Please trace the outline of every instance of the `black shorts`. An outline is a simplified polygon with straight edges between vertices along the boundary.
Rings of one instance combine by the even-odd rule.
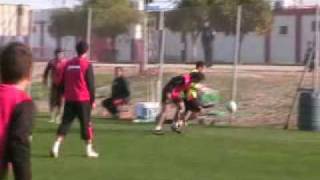
[[[62,104],[63,97],[62,93],[59,88],[59,87],[53,84],[51,86],[50,93],[50,97],[49,101],[50,109],[53,109],[51,108],[58,106],[59,108]]]
[[[200,112],[201,110],[201,104],[198,99],[193,99],[191,100],[184,100],[185,105],[186,109],[186,113],[187,111],[196,112]]]
[[[64,111],[61,124],[59,126],[57,134],[65,136],[68,132],[71,126],[74,119],[77,118],[79,119],[80,125],[81,134],[81,138],[85,140],[89,140],[93,138],[93,130],[91,122],[91,111],[92,107],[90,103],[91,102],[66,102],[65,104]]]

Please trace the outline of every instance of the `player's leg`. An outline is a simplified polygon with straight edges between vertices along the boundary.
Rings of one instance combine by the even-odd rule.
[[[178,100],[180,101],[175,102],[175,104],[177,108],[177,116],[175,120],[175,121],[179,123],[179,122],[183,121],[186,109],[186,108],[185,104],[183,100]]]
[[[182,126],[185,113],[186,110],[185,106],[185,102],[182,100],[177,100],[176,102],[175,100],[176,110],[177,108],[176,112],[175,117],[172,124],[171,128],[174,132],[181,133],[181,131],[180,127]]]
[[[76,115],[76,110],[75,103],[73,102],[66,102],[64,109],[64,111],[62,121],[59,126],[57,132],[57,137],[52,147],[51,151],[51,155],[56,158],[59,156],[59,152],[60,146],[69,130]]]
[[[4,180],[7,179],[8,171],[8,164],[4,162],[2,162],[2,165],[0,162],[0,180]]]
[[[49,95],[49,106],[50,118],[49,122],[53,122],[51,123],[55,122],[55,105],[56,97],[55,93],[56,94],[55,90],[54,85],[51,85]]]
[[[88,101],[87,103],[81,103],[77,104],[77,114],[79,118],[80,123],[81,137],[85,142],[86,140],[86,153],[87,157],[92,158],[98,158],[99,156],[99,154],[94,150],[93,145],[93,129],[91,119],[91,105]]]
[[[12,161],[12,167],[14,175],[14,179],[17,180],[29,180],[33,179],[30,177],[32,176],[31,174],[32,170],[31,172],[30,159],[30,157],[26,156],[27,157],[19,156],[19,157]]]
[[[159,134],[163,134],[163,130],[162,132],[163,126],[167,116],[167,112],[169,108],[169,103],[165,102],[162,103],[161,111],[157,118],[157,122],[156,126],[154,130],[154,133]]]
[[[63,94],[59,92],[58,88],[57,90],[58,92],[56,106],[56,117],[55,121],[56,120],[55,122],[58,124],[60,124],[62,117],[62,111],[63,107],[62,109],[64,103]]]
[[[102,106],[106,109],[114,116],[118,115],[117,114],[117,110],[116,106],[114,106],[113,102],[113,98],[108,98],[106,99],[102,102]]]
[[[198,116],[202,109],[201,104],[198,99],[191,99],[193,100],[188,100],[186,103],[186,108],[188,109],[188,113],[185,115],[184,120],[185,124],[187,125],[188,120],[190,120],[192,118],[196,118]]]

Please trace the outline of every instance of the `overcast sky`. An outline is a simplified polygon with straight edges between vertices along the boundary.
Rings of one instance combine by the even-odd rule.
[[[69,7],[73,5],[78,3],[78,1],[76,0],[0,0],[0,4],[25,4],[29,5],[34,9],[45,9],[49,8],[62,7],[66,6]]]
[[[42,9],[58,7],[62,7],[66,6],[69,7],[74,5],[78,3],[78,1],[76,0],[0,0],[0,5],[1,3],[6,4],[26,4],[31,5],[32,8],[37,9]],[[319,0],[303,0],[305,4],[313,4],[317,2]],[[295,1],[293,0],[285,0],[286,5],[293,5],[291,4]],[[271,1],[276,1],[274,0],[273,0]],[[300,0],[296,0],[298,1]]]

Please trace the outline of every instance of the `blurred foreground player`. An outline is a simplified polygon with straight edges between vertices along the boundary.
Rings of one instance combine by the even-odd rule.
[[[58,48],[54,51],[55,58],[49,61],[45,69],[43,79],[43,83],[48,86],[48,78],[50,73],[50,82],[49,86],[50,90],[49,104],[49,108],[51,117],[51,120],[48,122],[54,122],[59,123],[61,116],[61,109],[63,101],[63,95],[59,88],[59,86],[61,82],[64,68],[64,66],[66,62],[65,58],[63,57],[63,53],[62,49]]]
[[[183,119],[183,115],[185,112],[185,105],[182,96],[183,92],[188,91],[191,86],[192,83],[197,83],[201,82],[205,78],[203,73],[197,72],[191,72],[193,73],[178,76],[174,77],[167,83],[163,89],[162,96],[162,108],[158,118],[159,118],[156,126],[154,130],[155,135],[156,134],[163,134],[163,125],[165,121],[167,115],[170,110],[170,105],[173,104],[175,105],[177,110],[176,115],[174,121],[172,125],[172,129],[176,132],[181,133],[176,125],[176,121],[177,123]]]
[[[123,68],[119,67],[116,67],[115,70],[115,78],[112,83],[111,96],[111,97],[104,100],[103,99],[102,106],[105,108],[111,113],[114,118],[117,118],[118,116],[119,111],[118,108],[120,105],[127,104],[129,101],[130,95],[130,91],[128,82],[124,76],[124,73]]]
[[[3,49],[0,58],[0,75],[1,79],[0,90],[0,180],[6,179],[9,164],[13,166],[14,178],[16,180],[31,180],[30,144],[29,137],[31,134],[32,125],[34,110],[34,106],[31,98],[26,94],[25,90],[30,83],[32,67],[32,54],[30,49],[26,45],[19,43],[12,43]]]
[[[88,43],[81,41],[76,45],[76,51],[78,56],[68,61],[65,66],[64,73],[62,80],[62,88],[64,93],[65,101],[64,111],[61,124],[59,125],[57,133],[57,138],[52,147],[51,151],[51,155],[56,158],[59,156],[59,152],[60,146],[64,139],[71,126],[74,119],[78,117],[80,124],[81,138],[86,141],[86,153],[87,157],[92,158],[96,158],[100,155],[94,151],[93,146],[93,130],[91,120],[91,111],[95,104],[95,92],[94,77],[93,68],[89,60],[86,56],[88,49]]]

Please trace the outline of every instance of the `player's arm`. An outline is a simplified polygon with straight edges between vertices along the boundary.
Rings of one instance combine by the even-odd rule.
[[[52,70],[52,63],[50,62],[49,61],[44,71],[43,78],[43,82],[46,86],[47,85],[49,72]]]
[[[93,66],[90,64],[86,73],[86,81],[87,85],[90,95],[90,102],[92,105],[95,101],[95,83],[94,79]]]
[[[22,180],[31,180],[31,173],[30,150],[30,146],[29,137],[31,133],[33,121],[33,117],[35,110],[34,106],[32,101],[27,101],[22,103],[17,106],[12,117],[13,118],[11,122],[9,127],[8,140],[8,149],[7,149],[9,161],[12,162],[14,172],[15,176],[15,179]]]
[[[122,82],[123,86],[122,84],[123,89],[123,93],[125,98],[129,98],[130,97],[130,93],[129,82],[124,78],[123,78]]]

